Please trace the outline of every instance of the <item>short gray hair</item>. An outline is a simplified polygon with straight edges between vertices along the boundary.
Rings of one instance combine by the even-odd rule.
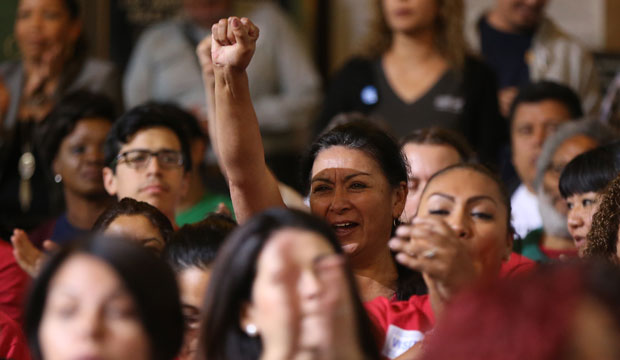
[[[562,124],[555,133],[548,137],[544,143],[536,165],[536,176],[534,182],[534,188],[537,189],[542,185],[544,175],[551,163],[554,154],[561,145],[567,140],[573,137],[581,135],[589,137],[597,141],[599,145],[604,145],[618,139],[619,135],[618,131],[602,124],[592,119],[586,118],[574,122],[570,122]]]

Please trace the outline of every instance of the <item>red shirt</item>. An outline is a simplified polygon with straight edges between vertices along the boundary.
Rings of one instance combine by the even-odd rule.
[[[0,312],[0,358],[6,359],[25,360],[30,359],[30,356],[25,337],[22,332],[19,325],[4,313]]]
[[[4,313],[19,324],[23,323],[23,308],[29,285],[31,279],[28,274],[23,271],[19,266],[16,261],[13,254],[13,247],[8,243],[0,239],[0,312]]]
[[[371,320],[379,332],[382,338],[378,339],[382,356],[388,359],[393,359],[399,356],[411,347],[424,338],[424,334],[433,328],[435,320],[428,295],[417,296],[413,295],[408,301],[391,301],[384,297],[378,297],[364,304]],[[535,268],[536,262],[513,252],[508,261],[502,264],[499,277],[508,278],[529,272]]]
[[[530,259],[519,254],[513,252],[510,257],[508,261],[503,263],[501,268],[499,278],[508,278],[516,276],[527,273],[535,269],[536,265],[536,262]]]

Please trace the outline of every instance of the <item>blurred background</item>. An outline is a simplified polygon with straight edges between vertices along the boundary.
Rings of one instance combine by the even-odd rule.
[[[312,52],[324,79],[358,50],[369,29],[369,25],[373,20],[373,0],[239,0],[239,7],[250,6],[260,1],[273,1],[280,4],[292,17]],[[86,31],[91,54],[97,57],[113,60],[120,68],[124,68],[132,47],[140,33],[147,25],[172,17],[178,12],[181,0],[82,0],[86,24]],[[573,35],[594,52],[603,80],[601,85],[606,87],[611,76],[620,65],[620,21],[620,0],[558,0],[551,1],[547,13],[568,33]],[[17,0],[1,0],[0,5],[0,61],[17,57],[17,50],[12,31]],[[494,0],[465,0],[467,8],[466,19],[474,18],[492,5]]]

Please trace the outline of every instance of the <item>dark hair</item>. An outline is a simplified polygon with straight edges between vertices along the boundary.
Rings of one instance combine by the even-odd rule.
[[[169,219],[160,211],[155,207],[147,203],[130,198],[124,198],[108,207],[97,219],[92,229],[94,233],[103,233],[108,227],[117,217],[125,215],[129,216],[136,215],[141,215],[148,219],[160,232],[165,243],[169,243],[171,241],[174,231],[173,227]]]
[[[311,171],[315,160],[319,153],[324,150],[334,146],[341,146],[362,151],[372,157],[379,165],[391,186],[396,187],[402,182],[407,182],[407,166],[405,158],[396,142],[392,137],[375,125],[367,121],[354,121],[346,124],[339,125],[328,131],[320,135],[314,142],[307,153],[302,160],[301,165],[301,183],[305,193],[308,193],[310,186]]]
[[[569,162],[565,167],[561,174],[559,181],[559,189],[562,196],[565,199],[575,194],[581,194],[589,192],[601,192],[620,172],[620,141],[612,144],[596,148],[579,155]]]
[[[293,228],[313,232],[325,238],[335,253],[343,254],[340,244],[329,225],[320,219],[301,211],[278,208],[273,208],[256,216],[234,231],[221,249],[214,266],[206,297],[203,323],[200,338],[200,351],[203,357],[210,360],[259,359],[263,345],[258,337],[250,337],[241,329],[240,318],[243,305],[250,301],[252,285],[256,274],[256,265],[262,249],[276,231],[287,228]],[[352,272],[346,267],[346,274],[357,323],[357,335],[362,352],[369,358],[379,358],[373,333],[373,329],[357,293],[357,287]]]
[[[538,81],[540,82],[531,83],[521,87],[510,108],[509,117],[510,123],[512,123],[516,111],[519,105],[523,103],[536,103],[548,100],[557,101],[566,107],[572,119],[582,118],[584,114],[580,98],[572,89],[564,85],[550,81]]]
[[[191,140],[198,139],[207,139],[207,135],[202,127],[199,122],[198,118],[193,114],[177,106],[173,105],[167,110],[174,114],[175,119],[180,122],[187,135],[187,138]]]
[[[178,290],[174,274],[166,264],[144,249],[127,240],[96,235],[73,243],[63,248],[48,261],[35,280],[30,293],[26,309],[25,331],[34,357],[42,359],[38,333],[44,311],[50,284],[59,269],[73,256],[84,254],[94,257],[110,266],[120,278],[135,302],[139,317],[149,339],[153,359],[164,360],[174,359],[181,346],[184,327]]]
[[[598,209],[592,217],[592,222],[590,230],[587,235],[587,242],[584,251],[584,258],[600,258],[618,263],[620,260],[617,256],[617,250],[618,234],[620,226],[620,176],[618,176],[610,182],[601,196]]]
[[[177,137],[180,143],[184,162],[184,168],[186,172],[191,171],[191,165],[190,146],[186,132],[179,117],[183,117],[184,112],[175,105],[171,104],[150,102],[136,107],[123,114],[115,123],[109,133],[105,143],[104,149],[105,165],[115,171],[115,160],[119,153],[122,145],[130,141],[130,138],[140,131],[155,127],[164,127],[172,131]]]
[[[63,2],[69,14],[71,19],[75,20],[81,17],[81,9],[80,2],[76,0],[63,0]]]
[[[167,244],[163,253],[164,258],[177,273],[190,267],[195,267],[203,269],[209,268],[215,259],[219,249],[228,235],[233,231],[236,226],[236,222],[226,215],[216,214],[212,214],[198,223],[185,225],[174,233],[172,241]]]
[[[421,195],[422,197],[430,185],[435,179],[451,171],[461,169],[473,171],[483,175],[492,180],[496,184],[500,194],[502,204],[507,208],[507,218],[508,230],[513,233],[514,233],[511,223],[511,199],[509,194],[500,177],[493,171],[484,165],[476,163],[458,163],[460,164],[455,164],[439,171],[430,177]]]
[[[115,106],[111,99],[104,95],[82,90],[66,94],[56,105],[52,110],[45,118],[37,130],[37,141],[41,150],[41,154],[47,166],[51,165],[57,154],[61,144],[65,137],[69,135],[74,129],[79,121],[89,118],[103,119],[113,123],[116,116]]]
[[[403,137],[400,143],[402,148],[409,143],[424,145],[435,145],[452,147],[459,155],[462,162],[472,162],[475,158],[475,153],[465,138],[461,134],[449,129],[438,127],[430,127],[428,128],[418,129]]]

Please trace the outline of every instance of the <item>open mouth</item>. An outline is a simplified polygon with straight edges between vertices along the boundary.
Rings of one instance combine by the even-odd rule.
[[[583,247],[586,245],[587,239],[584,237],[580,236],[576,236],[575,238],[574,236],[574,243],[575,245],[578,249]]]
[[[358,223],[354,222],[340,222],[338,223],[334,223],[333,222],[332,227],[336,233],[339,237],[348,235],[354,231],[359,225]]]

